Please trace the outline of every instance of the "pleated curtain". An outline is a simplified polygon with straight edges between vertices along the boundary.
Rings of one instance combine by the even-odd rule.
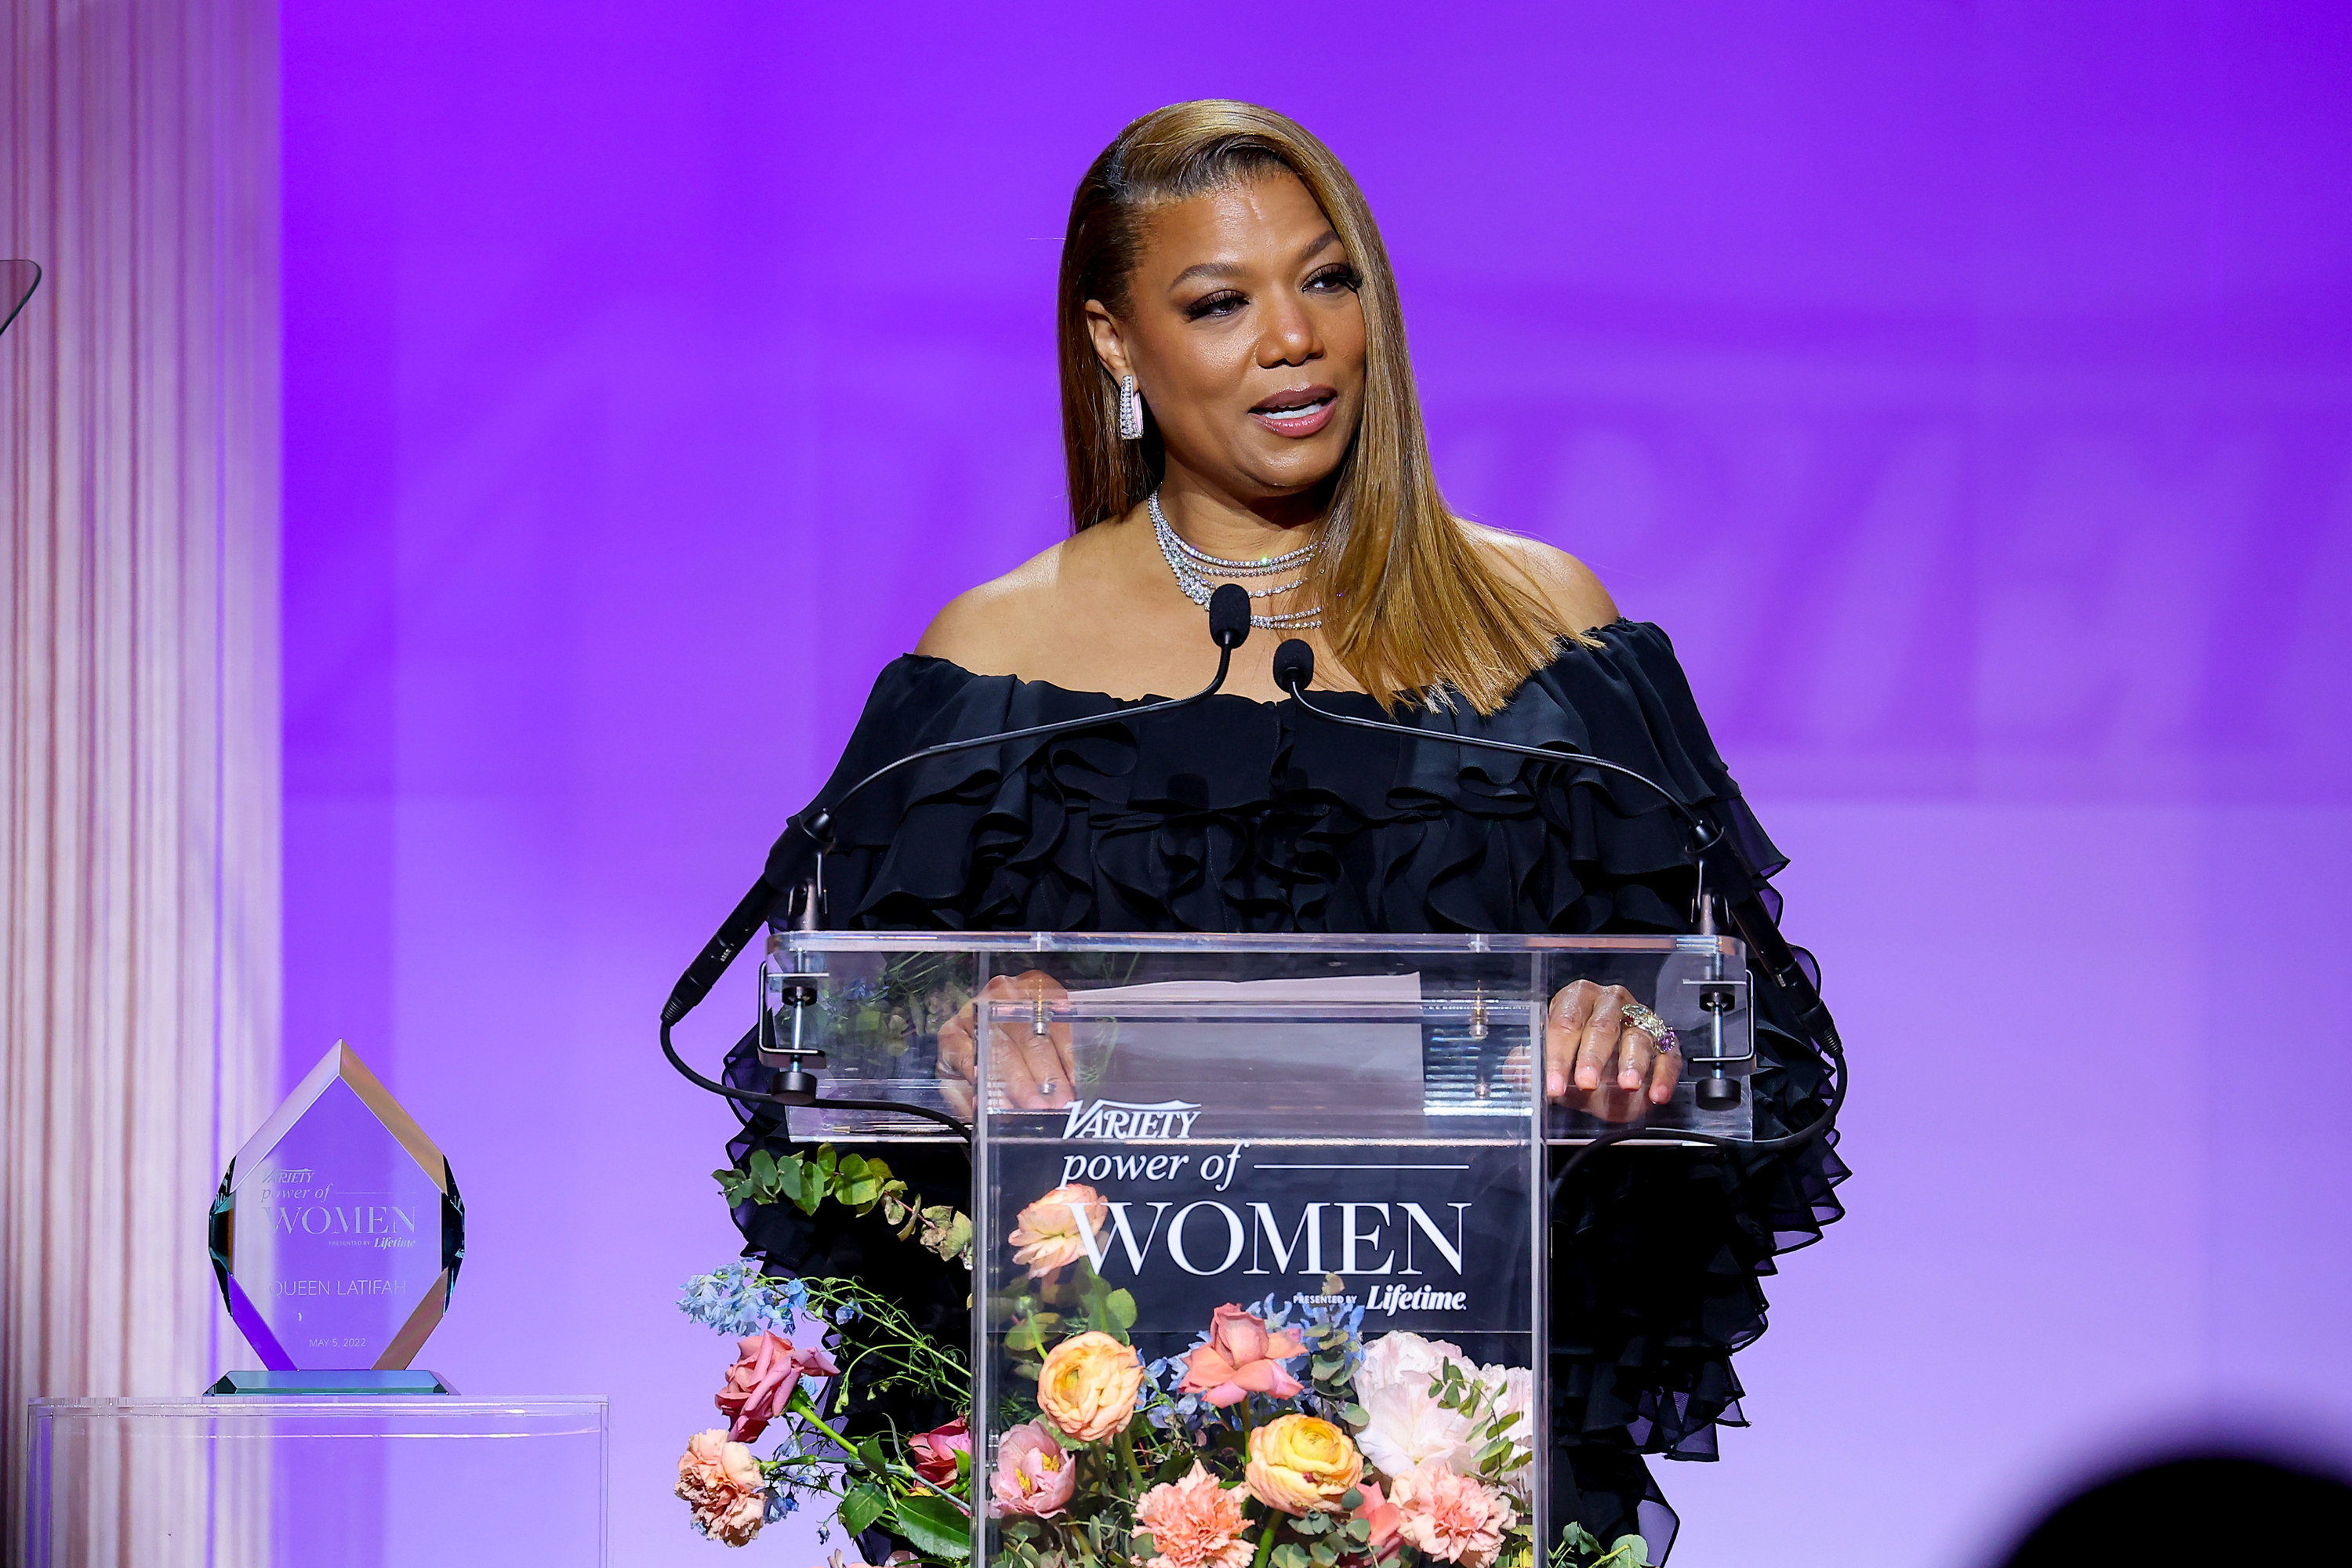
[[[0,599],[0,765],[6,769],[0,977],[0,1441],[10,1560],[19,1558],[28,1510],[26,1399],[38,1394],[197,1394],[218,1365],[253,1365],[218,1307],[205,1252],[205,1213],[222,1166],[276,1098],[278,973],[277,20],[273,0],[0,0],[0,176],[8,184],[0,255],[37,259],[47,276],[0,343],[0,503],[5,506],[5,599]],[[268,1561],[259,1521],[216,1517],[191,1541],[190,1509],[222,1510],[221,1480],[152,1455],[124,1453],[78,1502],[72,1561],[109,1564]]]

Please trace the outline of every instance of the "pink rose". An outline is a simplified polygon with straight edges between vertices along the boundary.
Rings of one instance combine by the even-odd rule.
[[[1008,1241],[1015,1249],[1014,1261],[1024,1266],[1032,1277],[1043,1279],[1088,1255],[1089,1244],[1097,1244],[1108,1215],[1108,1205],[1097,1190],[1084,1184],[1068,1184],[1053,1189],[1021,1210]]]
[[[798,1351],[791,1342],[769,1331],[759,1335],[740,1340],[740,1359],[729,1369],[726,1384],[715,1397],[716,1407],[730,1417],[730,1439],[738,1442],[756,1441],[769,1423],[782,1416],[802,1375],[835,1375],[840,1370],[820,1346]]]
[[[958,1468],[957,1454],[971,1452],[971,1439],[966,1416],[960,1416],[940,1428],[915,1436],[908,1441],[916,1473],[929,1486],[942,1489],[954,1483]]]
[[[1398,1540],[1402,1515],[1396,1504],[1385,1499],[1378,1484],[1369,1479],[1360,1479],[1358,1484],[1363,1501],[1351,1517],[1366,1521],[1370,1530],[1369,1547],[1374,1557],[1385,1558],[1391,1553]]]
[[[1073,1496],[1076,1477],[1076,1465],[1040,1422],[1033,1421],[1010,1428],[1000,1440],[997,1461],[991,1483],[996,1515],[1058,1516]]]
[[[1391,1499],[1400,1513],[1399,1535],[1430,1557],[1470,1568],[1488,1568],[1500,1552],[1505,1535],[1517,1522],[1516,1509],[1502,1493],[1472,1477],[1459,1475],[1443,1461],[1431,1463],[1394,1481]]]
[[[1137,1524],[1150,1535],[1159,1554],[1148,1559],[1146,1568],[1248,1568],[1254,1555],[1254,1545],[1244,1538],[1246,1489],[1223,1487],[1195,1460],[1188,1475],[1177,1482],[1160,1484],[1144,1493],[1136,1509]]]
[[[733,1547],[746,1545],[759,1533],[764,1521],[769,1490],[755,1457],[745,1444],[730,1440],[723,1430],[713,1428],[694,1436],[679,1462],[676,1495],[689,1503],[695,1523],[708,1535]]]
[[[1237,1404],[1251,1393],[1268,1394],[1278,1399],[1294,1397],[1302,1392],[1302,1384],[1278,1363],[1305,1353],[1304,1342],[1289,1331],[1271,1332],[1264,1320],[1238,1306],[1229,1304],[1214,1310],[1208,1343],[1191,1351],[1179,1393],[1197,1393],[1212,1406]]]

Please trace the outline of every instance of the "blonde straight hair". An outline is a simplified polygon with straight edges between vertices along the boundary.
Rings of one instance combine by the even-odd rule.
[[[1128,514],[1158,485],[1165,458],[1155,428],[1135,443],[1118,438],[1116,384],[1093,348],[1084,310],[1089,299],[1123,316],[1149,209],[1283,169],[1298,177],[1330,222],[1356,274],[1368,344],[1360,426],[1334,477],[1317,579],[1323,607],[1322,636],[1348,673],[1386,706],[1402,700],[1445,702],[1456,693],[1480,713],[1491,713],[1554,655],[1561,639],[1587,642],[1528,584],[1506,573],[1447,508],[1433,479],[1392,269],[1370,208],[1353,177],[1318,140],[1285,116],[1246,102],[1207,99],[1164,107],[1129,124],[1092,164],[1074,195],[1061,260],[1057,324],[1064,429],[1073,527],[1079,530]]]

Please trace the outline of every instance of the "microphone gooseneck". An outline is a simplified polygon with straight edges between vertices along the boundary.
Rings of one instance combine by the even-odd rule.
[[[1229,675],[1232,654],[1247,640],[1252,626],[1247,591],[1230,582],[1215,589],[1207,606],[1210,636],[1219,653],[1216,672],[1205,687],[1190,696],[939,744],[916,751],[878,767],[802,818],[793,818],[772,848],[761,874],[672,988],[661,1012],[661,1047],[673,1067],[692,1084],[740,1102],[901,1111],[947,1124],[969,1140],[970,1130],[950,1115],[908,1102],[818,1099],[803,1093],[775,1094],[737,1089],[699,1073],[682,1059],[672,1042],[672,1027],[702,1001],[789,891],[798,893],[798,919],[805,929],[821,929],[824,912],[824,858],[836,845],[834,814],[871,785],[913,764],[983,747],[1119,724],[1200,703],[1221,690]],[[795,832],[815,847],[814,871],[802,887],[793,889],[789,871]]]
[[[1797,1025],[1820,1048],[1835,1072],[1824,1111],[1801,1130],[1773,1139],[1739,1141],[1675,1128],[1670,1136],[1748,1152],[1770,1152],[1809,1143],[1832,1128],[1846,1090],[1845,1058],[1833,1019],[1759,897],[1761,878],[1728,841],[1725,829],[1706,822],[1665,785],[1631,768],[1563,746],[1538,747],[1346,714],[1315,705],[1306,694],[1316,667],[1313,647],[1302,639],[1291,638],[1278,646],[1272,664],[1276,684],[1306,711],[1334,723],[1391,733],[1419,742],[1444,743],[1589,768],[1633,780],[1651,789],[1691,832],[1686,850],[1702,879],[1701,897],[1719,896],[1758,972],[1789,1006]],[[1643,1120],[1597,1135],[1554,1173],[1554,1188],[1601,1147],[1652,1133]]]

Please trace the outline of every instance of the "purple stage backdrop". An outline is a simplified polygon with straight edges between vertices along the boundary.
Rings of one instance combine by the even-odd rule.
[[[1463,511],[1560,543],[1677,639],[1725,752],[1786,848],[1790,933],[1818,949],[1857,1066],[1847,1220],[1772,1283],[1775,1329],[1741,1361],[1754,1430],[1726,1435],[1722,1465],[1661,1467],[1685,1524],[1675,1568],[1965,1568],[2084,1468],[2170,1435],[2231,1429],[2336,1457],[2352,1453],[2352,1259],[2345,892],[2352,826],[2352,15],[2338,5],[1888,0],[1277,8],[287,4],[285,10],[287,1072],[347,1037],[447,1151],[470,1205],[470,1258],[428,1362],[468,1392],[611,1394],[615,1563],[717,1563],[667,1492],[686,1436],[709,1424],[725,1347],[673,1310],[678,1281],[729,1258],[736,1241],[709,1177],[731,1118],[659,1061],[657,1003],[829,765],[875,673],[951,594],[1046,546],[1064,527],[1049,317],[1058,234],[1075,178],[1123,121],[1178,98],[1243,95],[1302,118],[1359,173],[1396,255],[1444,483]],[[706,1063],[749,1017],[740,974],[689,1030]],[[798,1520],[751,1550],[796,1568],[823,1555]]]

